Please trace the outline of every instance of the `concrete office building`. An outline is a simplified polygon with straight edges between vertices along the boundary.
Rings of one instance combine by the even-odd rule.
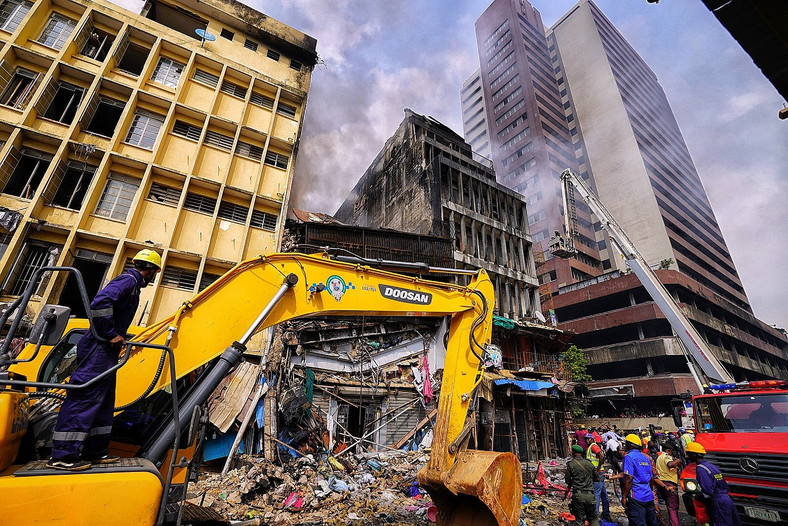
[[[423,235],[447,237],[453,240],[453,258],[457,268],[483,268],[489,273],[495,288],[496,300],[495,313],[517,320],[533,318],[540,309],[537,282],[531,244],[527,229],[526,204],[523,196],[497,183],[491,167],[473,160],[470,146],[456,133],[438,121],[405,109],[405,118],[334,215],[339,221],[356,226],[391,229]]]
[[[737,381],[785,377],[788,366],[788,342],[783,334],[754,317],[752,310],[688,150],[656,75],[592,1],[582,0],[550,28],[548,39],[569,122],[573,145],[583,173],[588,173],[599,198],[628,234],[650,265],[674,269],[659,271],[659,277],[712,350]],[[698,393],[669,324],[633,276],[615,274],[561,287],[554,301],[559,326],[579,333],[575,341],[586,350],[596,391],[609,401],[612,386],[623,391],[618,410],[633,396],[653,403],[688,390]],[[600,252],[624,268],[623,262],[607,253],[609,246],[600,243]],[[611,409],[604,400],[594,409],[600,413]]]
[[[568,114],[574,147],[581,164],[580,170],[591,175],[597,195],[623,227],[649,264],[656,266],[663,260],[672,259],[680,271],[739,307],[750,310],[747,298],[697,172],[666,97],[654,73],[592,1],[582,0],[551,28],[549,38]]]
[[[150,0],[136,13],[102,0],[7,0],[0,5],[0,202],[2,299],[10,300],[23,292],[37,269],[46,264],[69,265],[81,269],[90,295],[125,267],[138,250],[151,247],[162,253],[165,269],[152,286],[144,289],[135,322],[145,323],[163,317],[241,260],[278,249],[289,196],[293,168],[316,51],[316,40],[233,0]],[[36,286],[34,303],[62,303],[82,313],[73,279],[43,277]],[[194,30],[208,31],[204,40]]]
[[[465,83],[464,88],[476,85],[475,77],[479,77],[485,106],[490,148],[496,176],[498,182],[524,195],[528,205],[528,222],[533,241],[537,246],[537,271],[546,297],[557,292],[558,284],[573,283],[601,274],[607,264],[600,258],[589,209],[581,202],[578,206],[577,256],[568,260],[553,259],[548,249],[548,242],[555,232],[564,230],[559,175],[566,168],[579,170],[562,101],[563,92],[556,79],[540,14],[525,0],[494,0],[476,22],[475,27],[481,72],[473,74]],[[472,115],[471,106],[478,100],[465,93],[462,98],[464,117]],[[466,133],[466,140],[474,139],[473,133]]]

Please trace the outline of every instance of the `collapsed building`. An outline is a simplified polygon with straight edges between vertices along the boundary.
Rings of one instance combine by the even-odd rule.
[[[271,385],[265,398],[253,408],[257,366],[247,362],[217,391],[210,418],[217,432],[210,437],[206,450],[206,460],[226,457],[237,432],[236,422],[251,410],[256,412],[254,421],[244,435],[244,451],[263,453],[271,459],[283,455],[296,456],[328,450],[341,459],[344,448],[356,452],[430,448],[446,349],[447,320],[431,318],[350,318],[346,319],[312,318],[281,323],[266,354],[265,376]],[[476,448],[512,452],[525,461],[567,454],[566,431],[570,416],[566,403],[575,385],[561,367],[560,355],[571,337],[565,332],[531,321],[494,317],[493,342],[501,348],[501,362],[496,369],[485,372],[478,396]],[[341,254],[414,263],[423,262],[434,268],[452,268],[452,241],[448,238],[345,225],[330,216],[294,210],[295,220],[288,221],[283,249],[311,253],[325,246]],[[398,270],[420,276],[418,270]],[[441,280],[441,274],[429,275],[429,279]]]

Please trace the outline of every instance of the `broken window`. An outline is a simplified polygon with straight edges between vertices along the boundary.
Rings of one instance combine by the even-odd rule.
[[[167,57],[160,57],[158,62],[152,75],[151,80],[173,88],[177,87],[181,75],[183,71],[184,65],[174,60]]]
[[[289,157],[285,155],[278,153],[269,151],[266,155],[264,163],[279,168],[286,169],[289,161]]]
[[[253,51],[257,51],[258,47],[257,43],[249,39],[245,39],[244,47]]]
[[[230,31],[226,28],[222,28],[220,34],[223,38],[230,40],[233,40],[234,36],[234,32]]]
[[[275,231],[278,217],[274,214],[258,210],[254,210],[252,213],[250,226],[261,228],[268,231]]]
[[[154,0],[147,2],[147,12],[146,17],[179,32],[197,40],[201,39],[195,32],[196,29],[207,29],[208,21],[189,11],[179,6],[170,5]]]
[[[300,71],[302,67],[302,63],[301,63],[298,61],[291,59],[290,64],[290,68],[296,70],[296,71]]]
[[[271,49],[270,48],[267,52],[267,57],[275,61],[279,61],[280,57],[280,53]]]
[[[12,269],[7,278],[3,288],[11,295],[22,295],[33,280],[34,273],[42,267],[56,264],[60,250],[56,245],[36,240],[29,240],[23,246]],[[43,274],[38,276],[32,288],[35,295],[45,281]]]
[[[85,56],[92,59],[103,62],[107,55],[110,47],[114,41],[114,36],[100,30],[93,28],[91,24],[91,29],[85,33],[86,41],[82,47],[80,53]]]
[[[32,3],[27,1],[17,0],[4,0],[0,5],[0,29],[13,33],[19,26],[32,7]]]
[[[10,80],[6,88],[0,97],[0,104],[21,110],[25,108],[35,90],[39,74],[23,68],[17,68]]]
[[[76,25],[75,21],[56,12],[53,12],[50,17],[44,29],[38,39],[39,43],[57,50],[61,49],[71,34]]]
[[[71,124],[84,94],[84,88],[62,81],[52,81],[45,90],[43,95],[36,104],[36,110],[46,108],[42,117],[66,124]]]
[[[53,205],[59,206],[75,210],[80,210],[88,188],[92,180],[96,170],[96,166],[88,165],[86,163],[75,161],[70,161],[67,163],[61,163],[55,172],[49,186],[53,195],[47,197],[46,201]]]
[[[112,137],[125,106],[124,102],[104,96],[95,96],[89,105],[83,117],[83,121],[89,121],[86,131],[106,137]]]
[[[122,221],[126,220],[129,211],[140,182],[139,179],[125,175],[110,172],[107,178],[106,186],[103,191],[94,214]]]
[[[130,36],[127,32],[122,38],[122,40],[113,55],[115,62],[117,68],[132,75],[137,76],[142,72],[145,64],[150,53],[151,49],[130,42]]]
[[[158,115],[139,108],[135,113],[135,115],[125,140],[125,142],[145,149],[152,150],[164,121],[164,116]]]
[[[35,193],[52,160],[51,155],[36,150],[24,149],[20,152],[15,148],[11,148],[3,164],[9,167],[14,166],[13,170],[1,192],[26,199],[31,199]]]
[[[248,213],[248,207],[243,206],[228,202],[222,201],[219,207],[218,213],[218,217],[231,221],[244,224]]]
[[[181,189],[169,187],[158,183],[152,182],[147,199],[160,203],[173,206],[177,206],[181,193]]]

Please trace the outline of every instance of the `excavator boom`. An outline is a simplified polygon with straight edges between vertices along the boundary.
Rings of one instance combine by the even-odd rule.
[[[174,353],[174,376],[178,379],[213,361],[208,380],[181,403],[181,427],[188,425],[188,414],[208,397],[214,385],[236,365],[247,342],[254,333],[283,321],[310,316],[452,316],[430,462],[419,474],[419,481],[428,489],[439,509],[439,524],[516,524],[519,516],[522,484],[519,460],[512,454],[467,450],[467,443],[476,420],[470,410],[481,375],[480,364],[491,336],[494,295],[491,281],[481,269],[466,286],[430,281],[375,269],[368,266],[336,262],[324,254],[310,255],[288,253],[263,256],[242,262],[182,306],[173,315],[141,331],[131,341],[170,347]],[[169,367],[162,367],[163,356],[157,348],[131,347],[126,364],[117,371],[116,406],[122,406],[172,385]],[[160,467],[176,432],[171,422],[137,454]],[[24,488],[22,499],[36,500],[34,477],[18,477],[12,465],[0,477],[0,492]],[[70,474],[59,477],[59,486],[86,482],[83,474]],[[140,507],[151,506],[150,497],[141,497]],[[132,480],[131,476],[118,473],[115,480]],[[6,513],[0,505],[0,516],[13,516]],[[20,500],[15,498],[17,512]]]

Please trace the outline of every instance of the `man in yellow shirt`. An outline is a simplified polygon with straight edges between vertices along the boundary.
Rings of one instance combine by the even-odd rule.
[[[678,510],[679,506],[678,483],[678,471],[681,465],[681,460],[673,457],[675,445],[672,441],[667,441],[663,446],[663,453],[657,457],[656,467],[658,478],[657,489],[660,493],[662,498],[666,504],[669,516],[671,526],[679,526]]]

